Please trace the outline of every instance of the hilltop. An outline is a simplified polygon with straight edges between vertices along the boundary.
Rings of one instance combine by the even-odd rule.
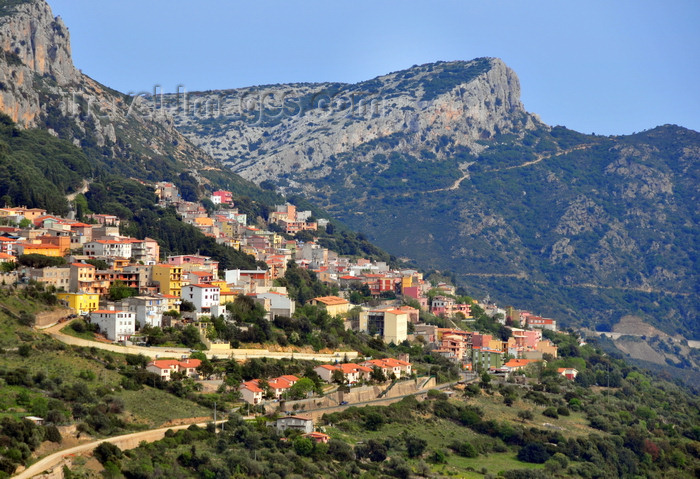
[[[492,296],[563,319],[568,324],[609,331],[622,317],[632,313],[668,334],[689,339],[700,337],[696,296],[698,281],[696,264],[699,133],[670,124],[632,135],[605,137],[547,125],[523,108],[517,75],[499,59],[481,58],[470,61],[441,62],[421,65],[356,84],[333,83],[273,85],[231,90],[188,93],[189,110],[171,111],[176,127],[195,143],[244,177],[284,192],[304,195],[396,256],[413,258],[422,267],[439,269],[454,276],[470,291]],[[175,105],[176,97],[168,97],[165,104]]]

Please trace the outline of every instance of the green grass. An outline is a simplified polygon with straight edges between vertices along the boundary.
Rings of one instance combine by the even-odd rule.
[[[69,336],[92,341],[95,341],[95,335],[93,332],[87,331],[80,333],[76,331],[72,328],[70,324],[69,324],[62,328],[61,328],[60,332]]]
[[[546,407],[538,406],[531,402],[522,400],[516,400],[511,408],[503,403],[503,397],[497,394],[491,396],[483,394],[475,398],[468,400],[468,403],[480,407],[483,411],[485,420],[507,421],[516,424],[523,424],[528,427],[544,428],[543,424],[548,423],[560,428],[559,432],[566,438],[586,436],[592,433],[602,433],[588,426],[588,421],[584,413],[571,411],[570,416],[559,415],[559,419],[555,419],[541,415]],[[520,410],[529,410],[533,412],[534,418],[523,423],[517,415]]]
[[[147,387],[137,391],[121,391],[116,396],[124,401],[125,409],[129,412],[130,420],[139,423],[144,423],[153,426],[159,426],[171,420],[193,417],[213,416],[213,411],[187,400],[179,398],[160,390]]]
[[[502,453],[493,453],[486,455],[480,455],[475,458],[467,458],[452,454],[448,456],[446,465],[434,465],[432,470],[442,475],[448,475],[452,477],[475,478],[483,478],[484,475],[475,471],[480,471],[485,468],[488,474],[496,474],[500,471],[519,469],[542,469],[545,467],[541,464],[533,464],[519,461],[514,452],[506,452]],[[472,468],[474,472],[467,469]]]

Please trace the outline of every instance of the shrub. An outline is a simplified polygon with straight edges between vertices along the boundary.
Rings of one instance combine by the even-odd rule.
[[[423,453],[427,445],[427,441],[419,438],[413,437],[406,437],[405,440],[407,452],[410,458],[420,457]]]
[[[50,426],[46,426],[46,431],[45,438],[49,441],[56,443],[61,443],[62,441],[62,437],[57,427],[53,425],[48,425]]]
[[[541,413],[545,416],[550,417],[556,419],[559,417],[557,411],[554,407],[548,407]]]
[[[469,458],[473,458],[478,456],[478,452],[474,446],[470,442],[454,441],[450,446],[455,452],[461,456]]]
[[[550,457],[550,455],[542,444],[538,443],[530,443],[521,448],[517,456],[518,459],[524,462],[534,463],[541,464],[547,461]]]
[[[122,456],[122,452],[120,448],[115,445],[108,442],[103,442],[96,447],[93,453],[94,457],[102,464],[105,464],[108,460],[114,463],[118,463],[118,461]]]

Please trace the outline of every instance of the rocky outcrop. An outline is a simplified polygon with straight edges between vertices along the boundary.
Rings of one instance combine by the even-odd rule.
[[[353,160],[371,159],[375,150],[373,143],[400,135],[393,149],[410,153],[418,149],[433,149],[436,159],[444,158],[451,150],[440,147],[441,138],[448,136],[452,147],[462,147],[477,153],[484,148],[477,142],[501,133],[520,132],[534,127],[537,119],[525,111],[520,101],[520,86],[516,74],[499,59],[483,58],[467,62],[444,62],[419,66],[356,84],[310,84],[278,85],[168,97],[169,112],[175,123],[191,140],[243,176],[256,182],[267,180],[277,181],[293,172],[290,188],[302,187],[304,177],[322,178],[332,171],[327,159],[364,149],[362,157]],[[186,97],[187,109],[179,108]]]
[[[203,152],[195,147],[175,129],[171,121],[166,116],[155,114],[153,103],[141,97],[131,97],[107,88],[78,71],[72,63],[69,31],[60,18],[55,18],[46,0],[27,0],[0,7],[0,112],[5,113],[21,126],[27,128],[40,127],[79,146],[99,148],[99,155],[105,155],[108,163],[114,163],[114,168],[122,173],[142,178],[157,179],[168,169],[176,170],[205,166],[216,169],[217,164]]]
[[[74,67],[71,56],[69,31],[60,18],[54,18],[50,8],[44,1],[26,1],[28,2],[7,8],[11,9],[0,17],[0,47],[2,51],[0,58],[0,81],[2,85],[0,93],[0,111],[6,113],[16,122],[24,126],[36,126],[41,111],[35,76],[48,77],[58,86],[65,87],[76,82],[80,75]]]

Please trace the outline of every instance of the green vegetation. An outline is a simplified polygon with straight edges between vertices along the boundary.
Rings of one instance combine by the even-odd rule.
[[[16,206],[25,206],[45,209],[53,214],[66,214],[68,210],[68,203],[65,197],[67,193],[73,192],[81,185],[83,178],[88,178],[92,175],[93,169],[86,155],[70,143],[55,138],[47,132],[39,130],[19,130],[7,115],[0,114],[0,199],[5,203]]]
[[[160,477],[158,470],[184,477],[207,477],[244,475],[248,477],[335,475],[342,477],[404,477],[437,474],[444,476],[477,477],[488,474],[506,478],[533,477],[686,477],[700,466],[700,437],[698,397],[673,384],[654,378],[606,355],[591,345],[580,347],[573,335],[550,335],[567,355],[543,368],[529,371],[530,381],[525,385],[508,382],[468,387],[464,394],[451,397],[435,390],[422,402],[411,396],[388,406],[351,407],[343,411],[325,415],[319,425],[332,437],[328,445],[316,444],[289,430],[285,442],[262,420],[246,423],[234,414],[215,436],[213,427],[168,434],[166,439],[127,452],[105,451],[104,465],[110,457],[125,477]],[[558,375],[555,368],[572,362],[595,377],[600,370],[617,378],[615,387],[595,388],[585,385],[585,374],[574,383]],[[257,366],[243,375],[262,378],[264,360],[257,360]],[[291,360],[286,367],[266,371],[270,376],[290,372]],[[555,407],[559,417],[542,415]],[[506,397],[516,398],[510,405],[503,402]],[[567,406],[582,411],[569,414]],[[231,367],[240,368],[235,362],[228,362]]]
[[[447,135],[421,144],[421,154],[397,146],[412,139],[404,132],[362,144],[349,152],[328,158],[334,171],[327,176],[303,179],[316,187],[311,197],[333,214],[393,254],[411,257],[419,265],[453,272],[470,293],[480,295],[488,293],[502,301],[557,319],[561,324],[608,329],[625,314],[634,314],[671,335],[681,334],[690,339],[700,336],[697,309],[692,293],[697,283],[695,260],[687,246],[698,243],[698,230],[686,226],[695,223],[693,192],[699,176],[685,148],[698,144],[698,134],[675,126],[665,126],[632,136],[606,137],[584,135],[561,127],[535,129],[518,136],[506,133],[480,141],[486,148],[477,158]],[[455,190],[434,191],[451,185],[463,174],[458,167],[470,162],[469,175]],[[512,168],[541,158],[538,162],[522,168]]]
[[[186,381],[175,381],[170,385],[163,385],[163,390],[140,385],[131,378],[145,372],[145,357],[128,357],[92,348],[76,348],[67,346],[29,328],[27,319],[50,307],[52,302],[36,285],[31,284],[17,289],[6,287],[0,288],[0,413],[0,436],[7,439],[0,446],[0,477],[9,477],[19,464],[26,464],[31,458],[30,454],[44,441],[60,442],[61,438],[56,426],[77,425],[78,433],[102,437],[160,425],[173,419],[208,416],[210,409],[196,404],[192,395],[185,399],[195,388]],[[22,418],[29,415],[43,417],[46,422],[44,426],[37,426]]]

